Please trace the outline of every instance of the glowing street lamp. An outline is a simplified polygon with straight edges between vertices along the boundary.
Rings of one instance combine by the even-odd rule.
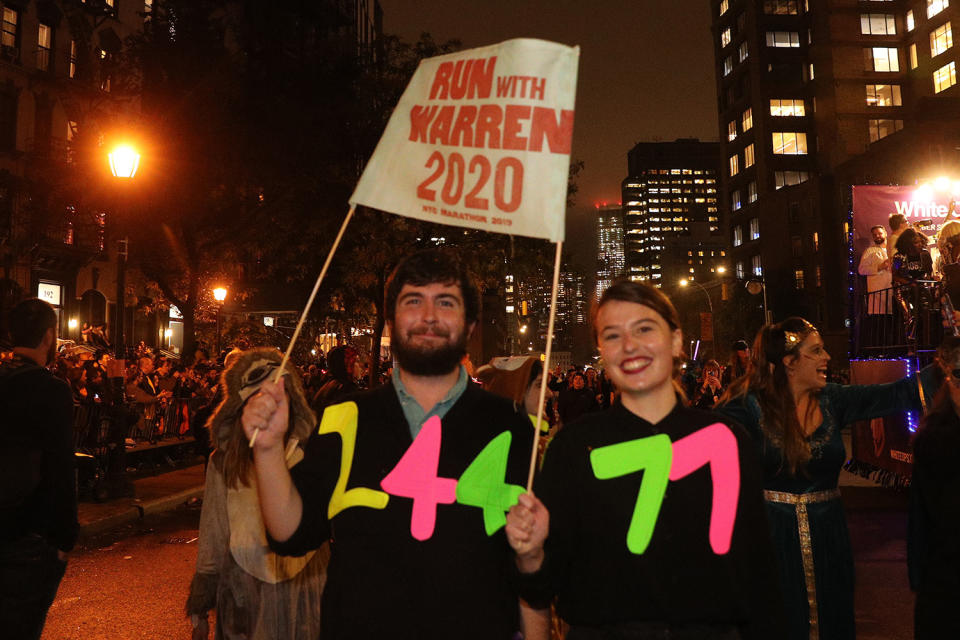
[[[228,292],[226,288],[222,287],[217,287],[212,290],[214,298],[217,302],[216,327],[216,352],[218,358],[221,351],[221,321],[220,316],[222,307]]]
[[[107,155],[108,157],[112,175],[117,178],[130,179],[134,177],[138,169],[141,156],[134,148],[128,145],[120,145]]]
[[[679,281],[679,285],[682,287],[686,287],[690,285],[693,285],[699,288],[706,295],[710,317],[711,338],[710,342],[713,344],[715,340],[715,329],[714,316],[712,302],[709,292],[704,286],[692,279],[688,279],[684,278]]]
[[[115,337],[115,353],[118,360],[124,360],[125,356],[124,317],[125,313],[125,275],[128,252],[128,240],[123,237],[118,243],[116,316]],[[139,166],[141,156],[131,145],[119,145],[107,154],[112,175],[116,178],[123,180],[131,180],[135,175]]]

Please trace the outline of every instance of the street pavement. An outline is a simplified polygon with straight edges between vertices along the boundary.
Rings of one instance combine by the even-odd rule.
[[[185,600],[194,570],[200,508],[192,499],[202,493],[202,465],[135,481],[138,497],[105,504],[81,504],[82,535],[77,548],[71,555],[67,572],[51,610],[42,640],[165,640],[190,637],[190,626],[183,613]],[[913,596],[908,587],[905,549],[907,506],[907,492],[883,488],[844,472],[841,477],[841,487],[846,505],[855,554],[857,578],[856,610],[858,640],[908,640],[912,638]]]

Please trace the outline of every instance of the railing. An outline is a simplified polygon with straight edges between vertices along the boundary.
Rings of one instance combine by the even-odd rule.
[[[131,403],[115,406],[108,403],[88,403],[74,405],[73,428],[73,443],[79,465],[80,494],[88,494],[98,500],[104,499],[118,486],[125,484],[127,466],[156,468],[158,461],[172,462],[175,449],[186,449],[175,445],[192,445],[195,441],[190,432],[190,417],[206,400],[199,398],[170,400],[156,405],[142,405]],[[194,454],[192,450],[183,453]]]
[[[944,332],[940,293],[940,285],[938,281],[921,280],[911,284],[901,285],[865,294],[860,298],[854,330],[853,357],[877,357],[914,355],[934,351],[941,340]]]

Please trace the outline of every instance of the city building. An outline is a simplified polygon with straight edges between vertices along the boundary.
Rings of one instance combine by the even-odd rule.
[[[624,231],[623,208],[619,205],[597,205],[597,261],[595,295],[595,299],[599,301],[600,297],[605,289],[626,275],[626,268],[624,246]]]
[[[624,222],[626,271],[629,278],[638,281],[648,281],[659,287],[672,286],[682,278],[706,279],[722,265],[726,254],[725,238],[721,228],[717,199],[717,185],[720,166],[720,144],[715,142],[702,142],[696,139],[679,139],[673,142],[644,142],[636,144],[628,153],[628,177],[622,182],[622,202]]]
[[[142,29],[149,16],[150,2],[91,1],[87,2],[4,2],[0,11],[0,264],[4,265],[0,286],[0,309],[7,309],[22,297],[37,296],[51,303],[58,310],[61,337],[79,340],[83,323],[110,325],[109,299],[114,300],[116,289],[106,233],[107,215],[100,211],[85,211],[77,207],[77,198],[62,188],[64,177],[75,171],[72,141],[87,114],[106,109],[119,113],[131,107],[116,104],[110,93],[114,57],[119,53],[124,39]]]
[[[950,6],[948,0],[911,0],[895,2],[843,0],[761,0],[711,0],[723,169],[720,181],[720,203],[731,247],[731,265],[737,278],[764,278],[775,319],[802,314],[821,326],[831,352],[846,353],[850,319],[848,245],[851,184],[915,184],[942,175],[960,179],[960,93],[955,72],[960,56],[953,40],[952,23],[960,24],[960,2]]]

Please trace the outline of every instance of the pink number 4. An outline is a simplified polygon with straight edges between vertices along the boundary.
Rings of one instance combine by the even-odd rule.
[[[421,541],[429,539],[434,532],[436,517],[436,508],[438,504],[450,504],[455,502],[457,480],[437,477],[441,439],[441,422],[439,417],[433,416],[425,422],[416,438],[393,469],[381,482],[381,487],[391,495],[413,498],[411,522],[411,533],[414,538]]]

